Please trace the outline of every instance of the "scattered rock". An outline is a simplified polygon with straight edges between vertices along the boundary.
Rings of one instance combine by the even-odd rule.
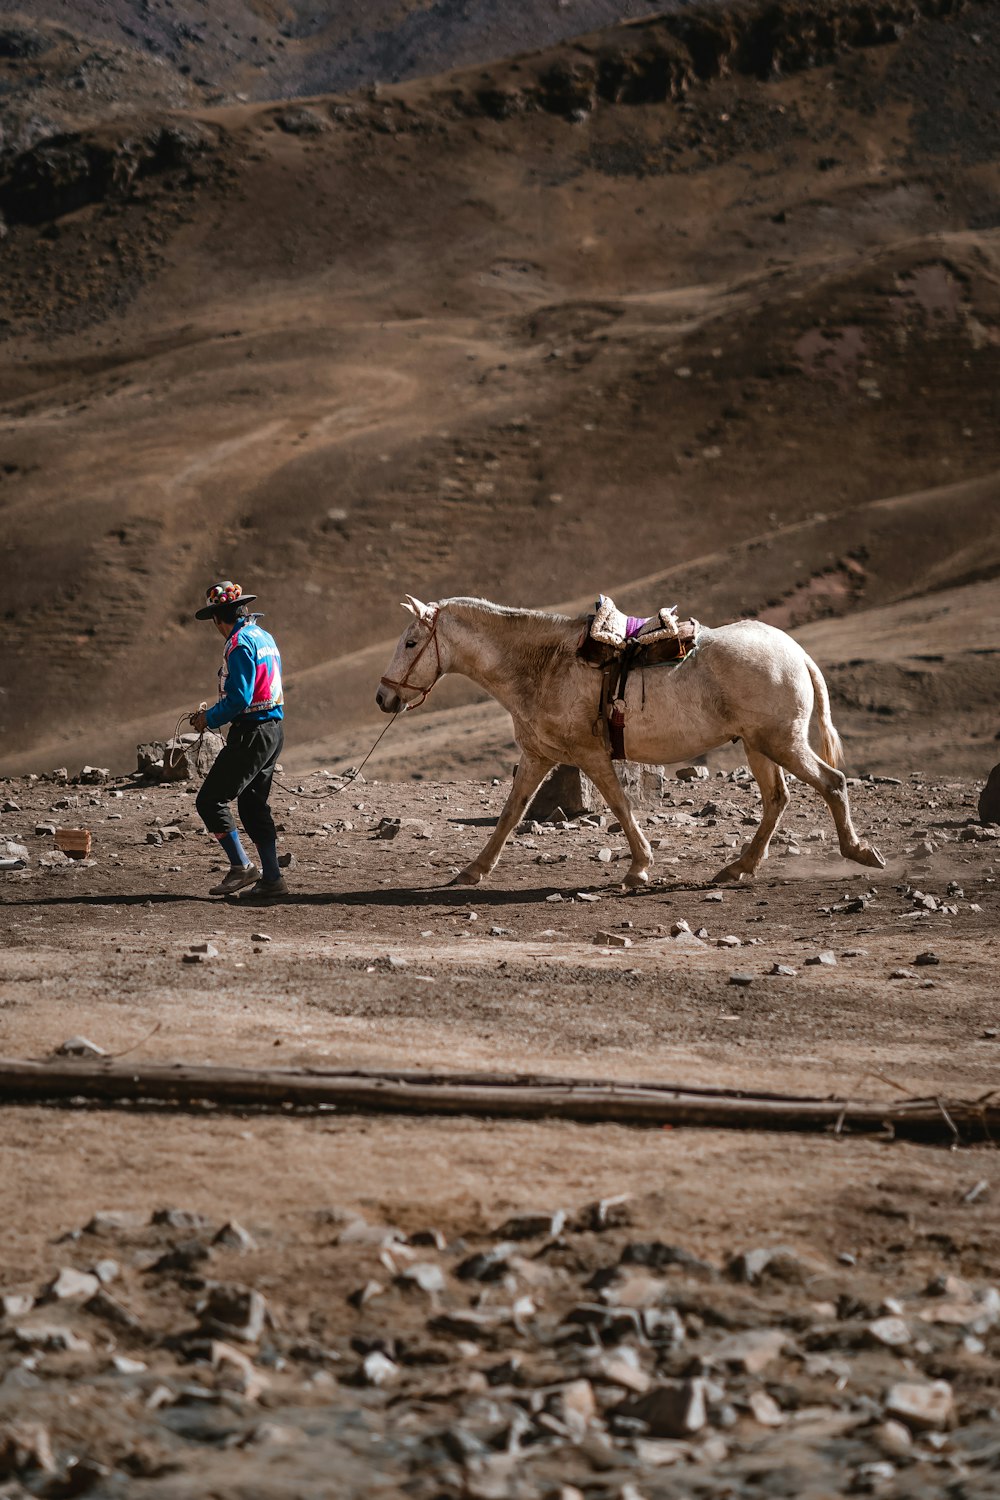
[[[786,977],[796,977],[798,971],[793,967],[780,963],[774,963],[770,971],[770,975]]]
[[[900,1316],[885,1316],[868,1323],[867,1332],[872,1342],[886,1347],[895,1348],[903,1347],[910,1343],[912,1338],[909,1327]]]
[[[66,1300],[92,1296],[100,1289],[101,1281],[96,1275],[69,1268],[62,1268],[54,1280],[45,1287],[43,1301]]]
[[[44,1474],[55,1474],[57,1469],[48,1432],[43,1424],[31,1422],[4,1422],[0,1427],[0,1480],[33,1471]],[[10,1491],[14,1500],[18,1494],[27,1496],[27,1490]]]
[[[205,1331],[217,1333],[224,1338],[246,1343],[258,1342],[262,1334],[268,1309],[264,1298],[257,1291],[234,1284],[219,1284],[211,1288],[201,1313],[200,1325]]]
[[[376,1350],[366,1355],[362,1363],[361,1377],[364,1384],[375,1387],[382,1387],[395,1381],[400,1376],[400,1368],[394,1361],[380,1351]]]
[[[753,1329],[724,1338],[712,1351],[712,1358],[719,1363],[735,1366],[750,1374],[758,1374],[783,1353],[788,1346],[788,1337],[779,1329]]]
[[[222,1227],[213,1238],[213,1243],[237,1251],[242,1254],[249,1253],[258,1249],[258,1244],[251,1234],[236,1220],[230,1220]]]
[[[675,773],[678,780],[685,782],[708,779],[710,774],[708,767],[703,765],[690,765],[679,768]]]
[[[615,1415],[642,1422],[651,1436],[665,1438],[686,1438],[701,1430],[707,1422],[705,1383],[700,1377],[690,1380],[669,1382],[659,1385],[634,1401],[627,1402],[615,1409]]]
[[[941,961],[938,955],[932,950],[927,950],[918,954],[914,960],[915,966],[934,966],[939,965]]]
[[[552,1239],[560,1234],[566,1223],[566,1214],[562,1209],[553,1212],[519,1213],[506,1220],[495,1233],[499,1237],[517,1241],[544,1236]]]
[[[805,960],[807,966],[813,966],[817,965],[828,966],[834,966],[838,963],[835,954],[830,950],[825,950],[815,955],[810,957]]]
[[[15,1339],[19,1347],[47,1352],[61,1352],[88,1353],[91,1348],[90,1342],[73,1333],[67,1326],[35,1324],[16,1326],[14,1332]]]
[[[899,967],[890,972],[889,978],[893,980],[906,979],[915,979],[918,977],[914,971],[908,968],[903,967]]]
[[[942,1379],[931,1382],[900,1382],[891,1387],[885,1398],[885,1408],[888,1415],[897,1418],[913,1431],[944,1430],[952,1424],[954,1413],[954,1399],[951,1385]]]
[[[780,1245],[772,1247],[764,1247],[742,1252],[729,1261],[728,1271],[734,1278],[755,1285],[767,1276],[790,1283],[801,1283],[822,1271],[822,1267],[807,1261],[791,1247]]]
[[[754,976],[744,972],[737,972],[730,975],[728,982],[730,985],[740,987],[748,987],[753,984]]]
[[[786,1417],[772,1396],[766,1390],[755,1390],[748,1396],[748,1403],[751,1413],[756,1421],[761,1425],[775,1427],[784,1424]]]
[[[104,1049],[82,1036],[75,1036],[66,1040],[56,1048],[53,1055],[62,1056],[85,1057],[102,1057],[107,1055]]]
[[[623,934],[616,933],[598,932],[592,940],[595,945],[607,947],[627,948],[632,946],[632,939]]]

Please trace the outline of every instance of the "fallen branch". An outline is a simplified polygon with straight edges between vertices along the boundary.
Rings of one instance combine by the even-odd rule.
[[[394,1113],[568,1120],[591,1123],[879,1134],[929,1141],[992,1141],[1000,1129],[1000,1104],[984,1100],[943,1102],[938,1096],[883,1102],[703,1090],[678,1086],[480,1074],[324,1072],[158,1064],[131,1066],[110,1060],[52,1060],[43,1063],[0,1059],[0,1102],[5,1104],[77,1102],[233,1109],[326,1108],[355,1113]]]

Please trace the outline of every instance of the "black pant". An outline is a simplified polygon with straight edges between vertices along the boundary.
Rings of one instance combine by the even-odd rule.
[[[274,770],[283,745],[283,720],[271,720],[255,723],[243,723],[237,720],[230,729],[226,743],[213,764],[197,796],[196,807],[208,830],[217,836],[232,832],[236,825],[229,803],[236,798],[241,823],[249,837],[256,846],[273,842],[277,835],[268,802]]]

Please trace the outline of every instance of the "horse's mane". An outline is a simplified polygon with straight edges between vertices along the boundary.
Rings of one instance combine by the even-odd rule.
[[[512,644],[516,643],[521,653],[527,658],[526,665],[539,668],[550,665],[556,655],[574,656],[583,624],[582,617],[576,618],[561,614],[501,605],[477,597],[457,596],[438,601],[438,607],[455,611],[459,618],[485,616],[502,621]]]

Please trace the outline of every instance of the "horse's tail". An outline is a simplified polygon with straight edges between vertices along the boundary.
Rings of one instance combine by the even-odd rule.
[[[813,711],[820,733],[820,751],[824,760],[833,767],[838,768],[844,764],[844,753],[841,739],[832,721],[828,691],[822,671],[806,652],[805,659],[814,690],[814,707]]]

